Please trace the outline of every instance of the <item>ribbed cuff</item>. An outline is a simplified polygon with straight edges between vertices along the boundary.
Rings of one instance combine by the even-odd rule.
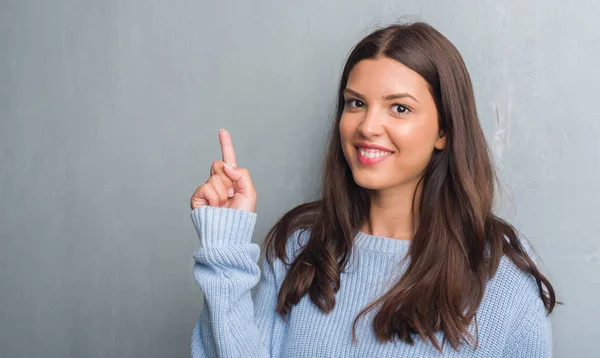
[[[250,243],[257,218],[257,214],[253,212],[249,212],[236,209],[217,207],[213,207],[206,205],[192,210],[191,217],[200,241],[201,247],[219,247]]]

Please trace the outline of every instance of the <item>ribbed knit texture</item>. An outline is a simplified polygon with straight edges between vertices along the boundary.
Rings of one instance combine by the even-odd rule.
[[[506,257],[502,259],[496,275],[488,281],[484,297],[477,313],[479,345],[477,349],[463,344],[457,352],[446,343],[441,354],[430,344],[416,337],[414,345],[399,341],[380,343],[372,331],[372,319],[377,310],[372,310],[358,321],[356,328],[358,343],[352,343],[351,331],[354,319],[363,308],[386,292],[403,274],[409,259],[402,261],[411,242],[358,233],[347,270],[341,274],[341,286],[336,296],[336,306],[330,314],[323,314],[306,295],[293,307],[286,322],[275,312],[278,290],[286,274],[286,267],[277,259],[271,267],[263,260],[262,274],[257,262],[260,256],[260,247],[251,241],[257,214],[233,209],[204,206],[192,211],[191,216],[200,240],[200,247],[194,254],[194,277],[205,296],[204,308],[193,331],[191,346],[192,357],[282,357],[286,358],[305,357],[378,357],[484,357],[531,358],[552,356],[552,339],[551,326],[538,292],[534,279],[520,270]],[[287,247],[288,256],[293,258],[307,241],[309,234],[296,232],[289,237]],[[442,342],[443,334],[437,331],[438,342]],[[475,330],[473,323],[468,330],[474,334]]]

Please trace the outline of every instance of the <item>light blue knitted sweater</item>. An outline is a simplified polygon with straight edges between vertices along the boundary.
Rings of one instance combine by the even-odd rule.
[[[484,297],[477,312],[479,347],[461,346],[458,352],[446,343],[441,354],[433,346],[416,337],[414,345],[399,341],[380,343],[372,331],[371,321],[377,310],[372,310],[358,321],[356,328],[358,343],[352,343],[351,332],[353,321],[362,308],[383,294],[399,277],[407,265],[399,265],[411,242],[358,233],[347,270],[341,274],[341,286],[336,296],[336,306],[330,314],[323,314],[306,295],[291,309],[286,323],[275,311],[278,290],[286,274],[286,268],[278,259],[270,267],[263,258],[262,276],[259,266],[260,247],[251,241],[257,214],[233,209],[203,206],[191,211],[192,219],[200,240],[200,247],[194,254],[194,277],[205,296],[204,309],[193,331],[191,346],[192,357],[283,357],[287,358],[304,357],[378,357],[491,357],[530,358],[552,356],[551,326],[538,292],[534,279],[521,271],[507,258],[502,259],[496,275],[488,281]],[[288,257],[293,257],[308,238],[308,233],[290,235],[287,246]],[[442,332],[437,333],[438,342],[442,342]],[[469,327],[471,333],[475,334],[474,327]]]

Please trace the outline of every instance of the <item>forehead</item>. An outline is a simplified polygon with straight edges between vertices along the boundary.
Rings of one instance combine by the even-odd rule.
[[[367,59],[359,61],[352,69],[348,77],[347,87],[368,96],[383,96],[394,93],[405,92],[409,93],[416,97],[425,95],[429,92],[429,88],[425,79],[419,74],[398,61],[385,57],[374,59]]]

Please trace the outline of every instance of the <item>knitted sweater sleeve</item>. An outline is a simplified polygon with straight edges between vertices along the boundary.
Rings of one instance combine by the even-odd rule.
[[[276,325],[283,325],[283,321],[275,311],[278,290],[273,267],[263,261],[262,275],[257,262],[260,255],[260,247],[251,241],[257,214],[234,209],[203,206],[193,210],[191,216],[200,241],[200,247],[193,255],[195,261],[193,271],[195,279],[204,294],[204,308],[193,330],[191,346],[192,358],[208,357],[278,357],[278,337],[274,334]]]

